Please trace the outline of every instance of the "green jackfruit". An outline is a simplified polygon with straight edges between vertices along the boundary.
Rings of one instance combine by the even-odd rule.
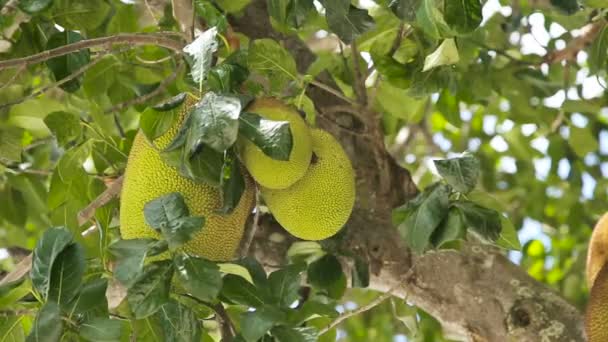
[[[266,119],[289,122],[293,140],[292,150],[289,159],[285,161],[274,159],[265,154],[257,145],[245,138],[239,138],[241,159],[249,172],[258,184],[264,187],[272,189],[285,189],[303,177],[311,160],[312,148],[310,130],[297,111],[275,99],[270,98],[256,99],[245,111],[258,114]]]
[[[304,177],[288,188],[280,190],[261,187],[261,193],[269,209],[278,222],[290,233],[299,238],[307,240],[320,240],[328,238],[335,234],[344,226],[352,211],[355,200],[355,176],[349,159],[339,143],[332,135],[319,129],[311,129],[312,139],[313,159]]]
[[[221,208],[221,195],[218,189],[203,183],[198,183],[180,175],[176,169],[163,162],[159,152],[169,144],[178,130],[190,107],[196,103],[195,99],[189,97],[182,106],[180,118],[165,134],[154,140],[157,149],[151,145],[142,132],[138,133],[134,140],[127,164],[121,197],[120,214],[120,231],[123,239],[146,238],[160,238],[159,234],[145,223],[143,210],[146,203],[158,197],[173,192],[181,192],[192,216],[204,216],[206,220],[204,227],[183,247],[186,252],[213,260],[220,261],[232,259],[241,240],[247,218],[251,212],[254,204],[255,186],[250,178],[246,175],[246,188],[236,208],[228,215],[222,215],[216,211]]]

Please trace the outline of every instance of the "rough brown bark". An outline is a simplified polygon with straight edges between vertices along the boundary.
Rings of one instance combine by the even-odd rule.
[[[391,209],[414,196],[417,191],[407,170],[400,168],[386,151],[376,116],[365,108],[357,108],[361,115],[355,116],[344,111],[336,111],[337,106],[349,106],[345,102],[317,87],[309,86],[307,94],[314,102],[319,115],[318,124],[338,138],[349,155],[357,174],[357,199],[354,211],[343,232],[332,241],[337,249],[364,257],[370,262],[371,288],[385,291],[400,281],[413,264],[415,268],[403,289],[395,292],[397,296],[407,299],[432,315],[441,322],[446,330],[468,341],[584,341],[582,316],[575,308],[550,289],[535,281],[498,251],[484,246],[469,244],[461,251],[432,252],[422,257],[415,256],[404,244],[397,231],[391,224]],[[295,57],[300,72],[304,72],[316,57],[297,37],[280,34],[274,31],[270,25],[265,0],[254,0],[246,9],[245,13],[231,20],[234,29],[254,39],[271,38],[281,42]],[[268,266],[284,264],[286,251],[293,239],[280,228],[270,217],[263,216],[249,253]],[[328,74],[323,74],[316,80],[335,87]]]

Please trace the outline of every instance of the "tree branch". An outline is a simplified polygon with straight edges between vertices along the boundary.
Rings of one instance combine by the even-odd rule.
[[[103,46],[107,49],[111,49],[112,45],[117,44],[146,45],[156,45],[173,50],[181,54],[183,43],[168,37],[179,35],[174,33],[155,33],[153,34],[121,34],[113,36],[89,39],[80,41],[53,49],[44,51],[37,54],[21,58],[0,61],[0,70],[23,65],[29,65],[42,62],[52,58],[61,56],[84,49],[94,47]]]
[[[592,43],[606,25],[605,19],[601,19],[585,26],[581,30],[582,34],[570,41],[564,49],[552,52],[547,54],[544,59],[544,62],[550,64],[559,63],[563,61],[575,60],[578,53]]]

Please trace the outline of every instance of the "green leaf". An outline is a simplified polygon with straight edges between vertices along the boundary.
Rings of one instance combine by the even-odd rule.
[[[212,91],[222,93],[235,92],[242,83],[247,79],[249,72],[246,68],[238,64],[225,62],[212,68],[209,73],[208,78],[208,86]]]
[[[279,309],[272,306],[265,305],[265,306],[259,308],[252,312],[248,312],[244,313],[241,322],[241,333],[246,341],[255,342],[261,338],[274,326],[281,323],[284,323],[286,319],[286,315],[281,311]]]
[[[144,267],[143,271],[138,277],[131,287],[127,290],[127,299],[132,312],[137,319],[141,319],[149,316],[157,312],[162,306],[168,302],[169,298],[169,292],[171,285],[171,281],[173,273],[173,263],[169,260],[163,260],[150,263]]]
[[[57,164],[56,171],[63,182],[68,182],[81,175],[82,167],[86,159],[90,156],[92,148],[93,140],[87,140],[86,142],[67,151],[61,158]]]
[[[161,152],[161,157],[164,162],[176,168],[182,176],[189,178],[197,182],[202,182],[214,187],[219,187],[222,175],[221,171],[224,164],[224,153],[217,152],[206,145],[202,144],[200,149],[193,154],[195,155],[190,155],[183,146],[178,149]]]
[[[194,312],[187,307],[173,300],[162,306],[157,313],[164,335],[163,341],[171,342],[194,341],[201,341],[202,331],[201,326]]]
[[[248,57],[248,64],[250,71],[254,71],[266,76],[269,78],[275,89],[281,89],[285,87],[289,81],[298,81],[298,74],[295,61],[290,53],[281,46],[274,39],[259,39],[252,42],[250,47]]]
[[[502,229],[501,216],[497,211],[483,207],[471,201],[458,201],[453,203],[453,206],[457,208],[461,211],[468,232],[472,233],[483,241],[490,242],[495,242],[499,237]]]
[[[252,284],[243,278],[232,274],[227,274],[223,279],[224,284],[221,291],[222,296],[235,303],[252,307],[261,307],[266,301],[265,296],[261,291]]]
[[[306,269],[306,264],[302,263],[295,264],[289,265],[271,273],[268,278],[270,295],[271,294],[280,307],[288,307],[294,303],[299,297],[298,293],[301,283],[301,273]]]
[[[263,267],[255,258],[247,256],[245,258],[238,260],[238,264],[241,265],[248,270],[249,273],[255,286],[262,288],[266,287],[268,285],[268,281],[266,272]]]
[[[53,20],[59,25],[70,30],[94,30],[104,23],[113,7],[104,1],[92,1],[70,0],[53,0],[54,4],[51,8]],[[122,10],[117,13],[121,14]]]
[[[190,62],[192,79],[200,86],[204,82],[211,67],[212,61],[213,53],[217,51],[218,46],[217,37],[217,27],[211,27],[200,35],[191,43],[185,46],[182,50],[191,58],[187,60]]]
[[[97,318],[81,324],[79,331],[79,335],[86,340],[93,342],[111,342],[120,340],[123,334],[124,326],[122,321],[114,319],[104,318]]]
[[[7,184],[0,191],[0,217],[10,224],[17,226],[24,226],[28,215],[24,215],[27,209],[27,204],[22,194],[11,186]]]
[[[217,265],[214,263],[198,257],[190,256],[184,253],[179,253],[173,258],[178,279],[181,285],[191,294],[198,299],[211,302],[217,297],[222,287],[222,276]]]
[[[88,49],[84,49],[77,52],[71,53],[66,55],[53,58],[46,61],[47,66],[52,72],[56,81],[59,81],[71,75],[89,62],[90,58],[90,54]],[[46,49],[49,50],[56,48],[82,40],[83,38],[78,32],[67,30],[63,32],[58,32],[52,35],[47,42]],[[61,88],[69,92],[74,92],[79,89],[80,85],[79,78],[75,78],[61,85]]]
[[[251,1],[252,0],[215,0],[214,2],[218,4],[219,8],[220,7],[227,12],[230,13],[238,12],[244,9]]]
[[[514,226],[510,219],[509,219],[503,215],[500,215],[501,224],[502,228],[499,239],[498,238],[497,245],[504,248],[518,251],[522,249],[521,243],[518,236],[517,231]]]
[[[432,53],[426,56],[423,69],[422,71],[425,72],[439,66],[448,65],[458,63],[459,59],[458,49],[456,47],[454,39],[445,39],[437,49]]]
[[[410,22],[416,20],[416,10],[419,6],[422,0],[391,0],[388,6],[395,15],[402,20]]]
[[[269,14],[274,21],[273,24],[278,24],[280,28],[285,28],[292,27],[297,29],[302,27],[309,13],[315,9],[313,0],[268,0],[268,10]]]
[[[23,11],[29,14],[35,14],[44,10],[48,8],[52,4],[53,0],[22,0],[18,2],[17,3],[18,7]]]
[[[330,254],[327,254],[318,260],[310,264],[307,271],[307,280],[314,287],[325,290],[329,289],[334,283],[339,281],[343,273],[341,264],[335,256]]]
[[[374,22],[372,17],[366,11],[353,6],[351,4],[350,0],[325,0],[322,2],[326,12],[326,18],[329,29],[337,35],[344,42],[349,44],[357,37],[374,27]]]
[[[454,95],[452,95],[448,89],[444,89],[441,93],[438,100],[437,99],[436,107],[441,113],[446,120],[456,127],[460,127],[462,124],[462,120],[460,116],[460,101],[458,97]]]
[[[218,152],[223,152],[233,145],[238,135],[239,117],[241,110],[241,102],[237,97],[229,95],[220,95],[213,92],[207,92],[199,103],[190,110],[191,121],[186,142],[187,151],[191,154],[200,148],[203,143]]]
[[[307,321],[319,317],[324,317],[335,318],[339,315],[334,306],[326,303],[322,303],[318,301],[314,300],[308,300],[302,304],[302,306],[289,312],[289,321],[293,326],[297,326],[301,325]]]
[[[134,281],[138,278],[143,269],[145,257],[149,255],[155,255],[155,252],[163,252],[167,246],[165,243],[165,248],[155,251],[155,247],[159,247],[159,241],[152,239],[130,239],[128,240],[119,240],[111,244],[108,248],[111,254],[115,256],[117,260],[114,271],[114,276],[124,285],[128,287],[132,285]]]
[[[416,12],[416,23],[427,35],[436,40],[447,35],[450,30],[436,4],[436,0],[420,0],[421,2]]]
[[[482,6],[479,0],[462,0],[458,1],[444,1],[444,14],[446,23],[455,31],[461,34],[466,34],[475,30],[482,22]]]
[[[34,288],[46,299],[48,295],[52,274],[52,269],[55,262],[61,253],[72,243],[73,239],[72,234],[67,230],[63,228],[49,228],[44,233],[40,239],[38,240],[33,252],[32,267],[30,274]]]
[[[56,303],[50,302],[44,305],[38,312],[31,331],[26,340],[26,342],[52,342],[59,341],[63,331],[63,321],[61,317],[61,311],[59,306]]]
[[[449,195],[450,191],[449,186],[440,183],[436,183],[430,186],[412,200],[407,203],[405,207],[397,209],[397,213],[401,213],[405,218],[398,226],[399,231],[406,241],[410,248],[419,253],[423,252],[430,242],[430,238],[433,233],[447,214],[449,205]]]
[[[479,160],[474,155],[466,155],[456,158],[437,160],[433,161],[439,173],[446,181],[450,185],[457,191],[466,194],[473,190],[477,183],[481,173]]]
[[[599,72],[604,69],[607,64],[608,54],[607,56],[608,46],[608,26],[604,26],[603,28],[595,40],[593,42],[589,54],[588,62],[591,74],[595,74]]]
[[[57,257],[53,263],[49,285],[47,301],[59,303],[62,307],[73,299],[77,294],[80,288],[86,265],[84,251],[82,247],[77,243],[73,243],[66,247]]]
[[[7,128],[0,127],[0,161],[11,163],[14,162],[21,162],[22,143],[22,139],[25,131],[23,129],[16,127],[5,127]]]
[[[0,309],[15,307],[13,306],[20,300],[31,293],[32,289],[32,284],[25,276],[17,280],[0,285]]]
[[[204,217],[193,217],[189,216],[189,211],[182,194],[174,192],[160,197],[148,202],[144,206],[144,216],[147,224],[155,229],[160,231],[168,243],[170,249],[175,249],[181,246],[190,240],[192,236],[202,228],[205,222]]]
[[[100,278],[96,279],[90,280],[83,285],[78,294],[67,306],[66,312],[69,312],[80,315],[85,315],[89,314],[94,315],[98,313],[101,315],[106,315],[108,310],[108,305],[106,297],[106,292],[108,283],[107,279]]]
[[[316,329],[311,327],[303,327],[295,328],[284,326],[278,326],[273,328],[271,332],[275,338],[277,342],[316,342],[318,338]]]
[[[223,214],[230,214],[239,203],[245,188],[245,181],[241,169],[241,164],[232,149],[227,153],[227,157],[222,171],[223,175],[221,182],[222,194],[222,208],[218,211]]]
[[[197,15],[203,18],[206,24],[210,27],[217,27],[218,31],[223,32],[227,29],[227,19],[211,2],[203,0],[194,0],[194,8]]]
[[[140,120],[140,127],[148,140],[152,141],[161,136],[169,130],[174,123],[179,114],[177,109],[173,110],[160,111],[150,107],[145,110],[141,115]]]
[[[571,15],[575,13],[580,10],[581,6],[579,4],[577,0],[550,0],[551,4],[555,7],[562,11],[564,13],[568,15]]]
[[[461,212],[456,207],[450,208],[446,218],[444,220],[440,225],[433,233],[431,237],[431,242],[436,249],[447,243],[453,241],[464,238],[466,231],[466,227]]]
[[[63,111],[59,111],[57,112],[53,112],[49,114],[44,118],[44,122],[55,137],[60,145],[65,147],[68,143],[80,137],[82,130],[80,123],[79,117],[71,113]]]
[[[275,121],[266,119],[255,113],[246,112],[241,114],[240,119],[239,133],[251,141],[262,150],[265,154],[274,159],[286,161],[289,160],[293,144],[293,137],[290,128],[289,122],[285,121]]]
[[[570,133],[568,141],[570,146],[573,150],[580,158],[584,158],[588,153],[592,152],[597,151],[599,147],[598,142],[596,137],[589,127],[581,128],[571,125],[570,128]]]

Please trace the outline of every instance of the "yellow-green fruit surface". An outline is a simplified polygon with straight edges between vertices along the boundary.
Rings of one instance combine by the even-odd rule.
[[[587,283],[590,293],[585,316],[585,325],[587,336],[589,342],[601,342],[608,341],[608,267],[607,263],[608,259],[608,213],[605,213],[595,225],[589,244],[586,265],[586,275]]]
[[[597,275],[594,283],[591,289],[586,311],[585,324],[588,342],[603,342],[608,341],[608,266],[604,264]]]
[[[293,235],[299,238],[307,240],[320,240],[328,238],[337,233],[344,225],[350,216],[355,202],[355,176],[349,159],[339,143],[327,132],[314,128],[311,132],[314,157],[304,177],[288,188],[280,190],[262,188],[261,193],[269,209],[280,225]]]
[[[596,224],[593,231],[589,244],[586,265],[586,275],[588,288],[591,288],[595,278],[602,267],[608,260],[608,213],[605,213]]]
[[[310,130],[306,123],[296,110],[275,99],[269,98],[256,99],[245,111],[258,114],[264,118],[271,120],[289,122],[293,140],[292,148],[289,160],[285,161],[274,159],[265,154],[257,145],[245,138],[240,138],[241,156],[243,163],[257,183],[264,187],[272,189],[283,189],[289,187],[304,176],[311,160],[312,148]]]
[[[186,252],[217,261],[223,261],[232,259],[244,233],[244,227],[248,216],[251,212],[254,200],[254,185],[250,178],[246,175],[246,188],[238,205],[230,215],[222,215],[215,212],[221,207],[220,193],[218,189],[202,183],[198,183],[181,176],[177,170],[162,161],[159,151],[168,145],[178,130],[184,117],[188,110],[196,101],[189,97],[182,106],[182,112],[178,121],[169,131],[154,141],[158,150],[152,146],[142,132],[138,133],[134,140],[127,164],[121,197],[120,216],[120,231],[123,239],[146,238],[160,238],[159,234],[145,223],[143,210],[146,203],[163,195],[173,192],[178,192],[182,194],[192,216],[205,216],[205,224],[183,248]]]

